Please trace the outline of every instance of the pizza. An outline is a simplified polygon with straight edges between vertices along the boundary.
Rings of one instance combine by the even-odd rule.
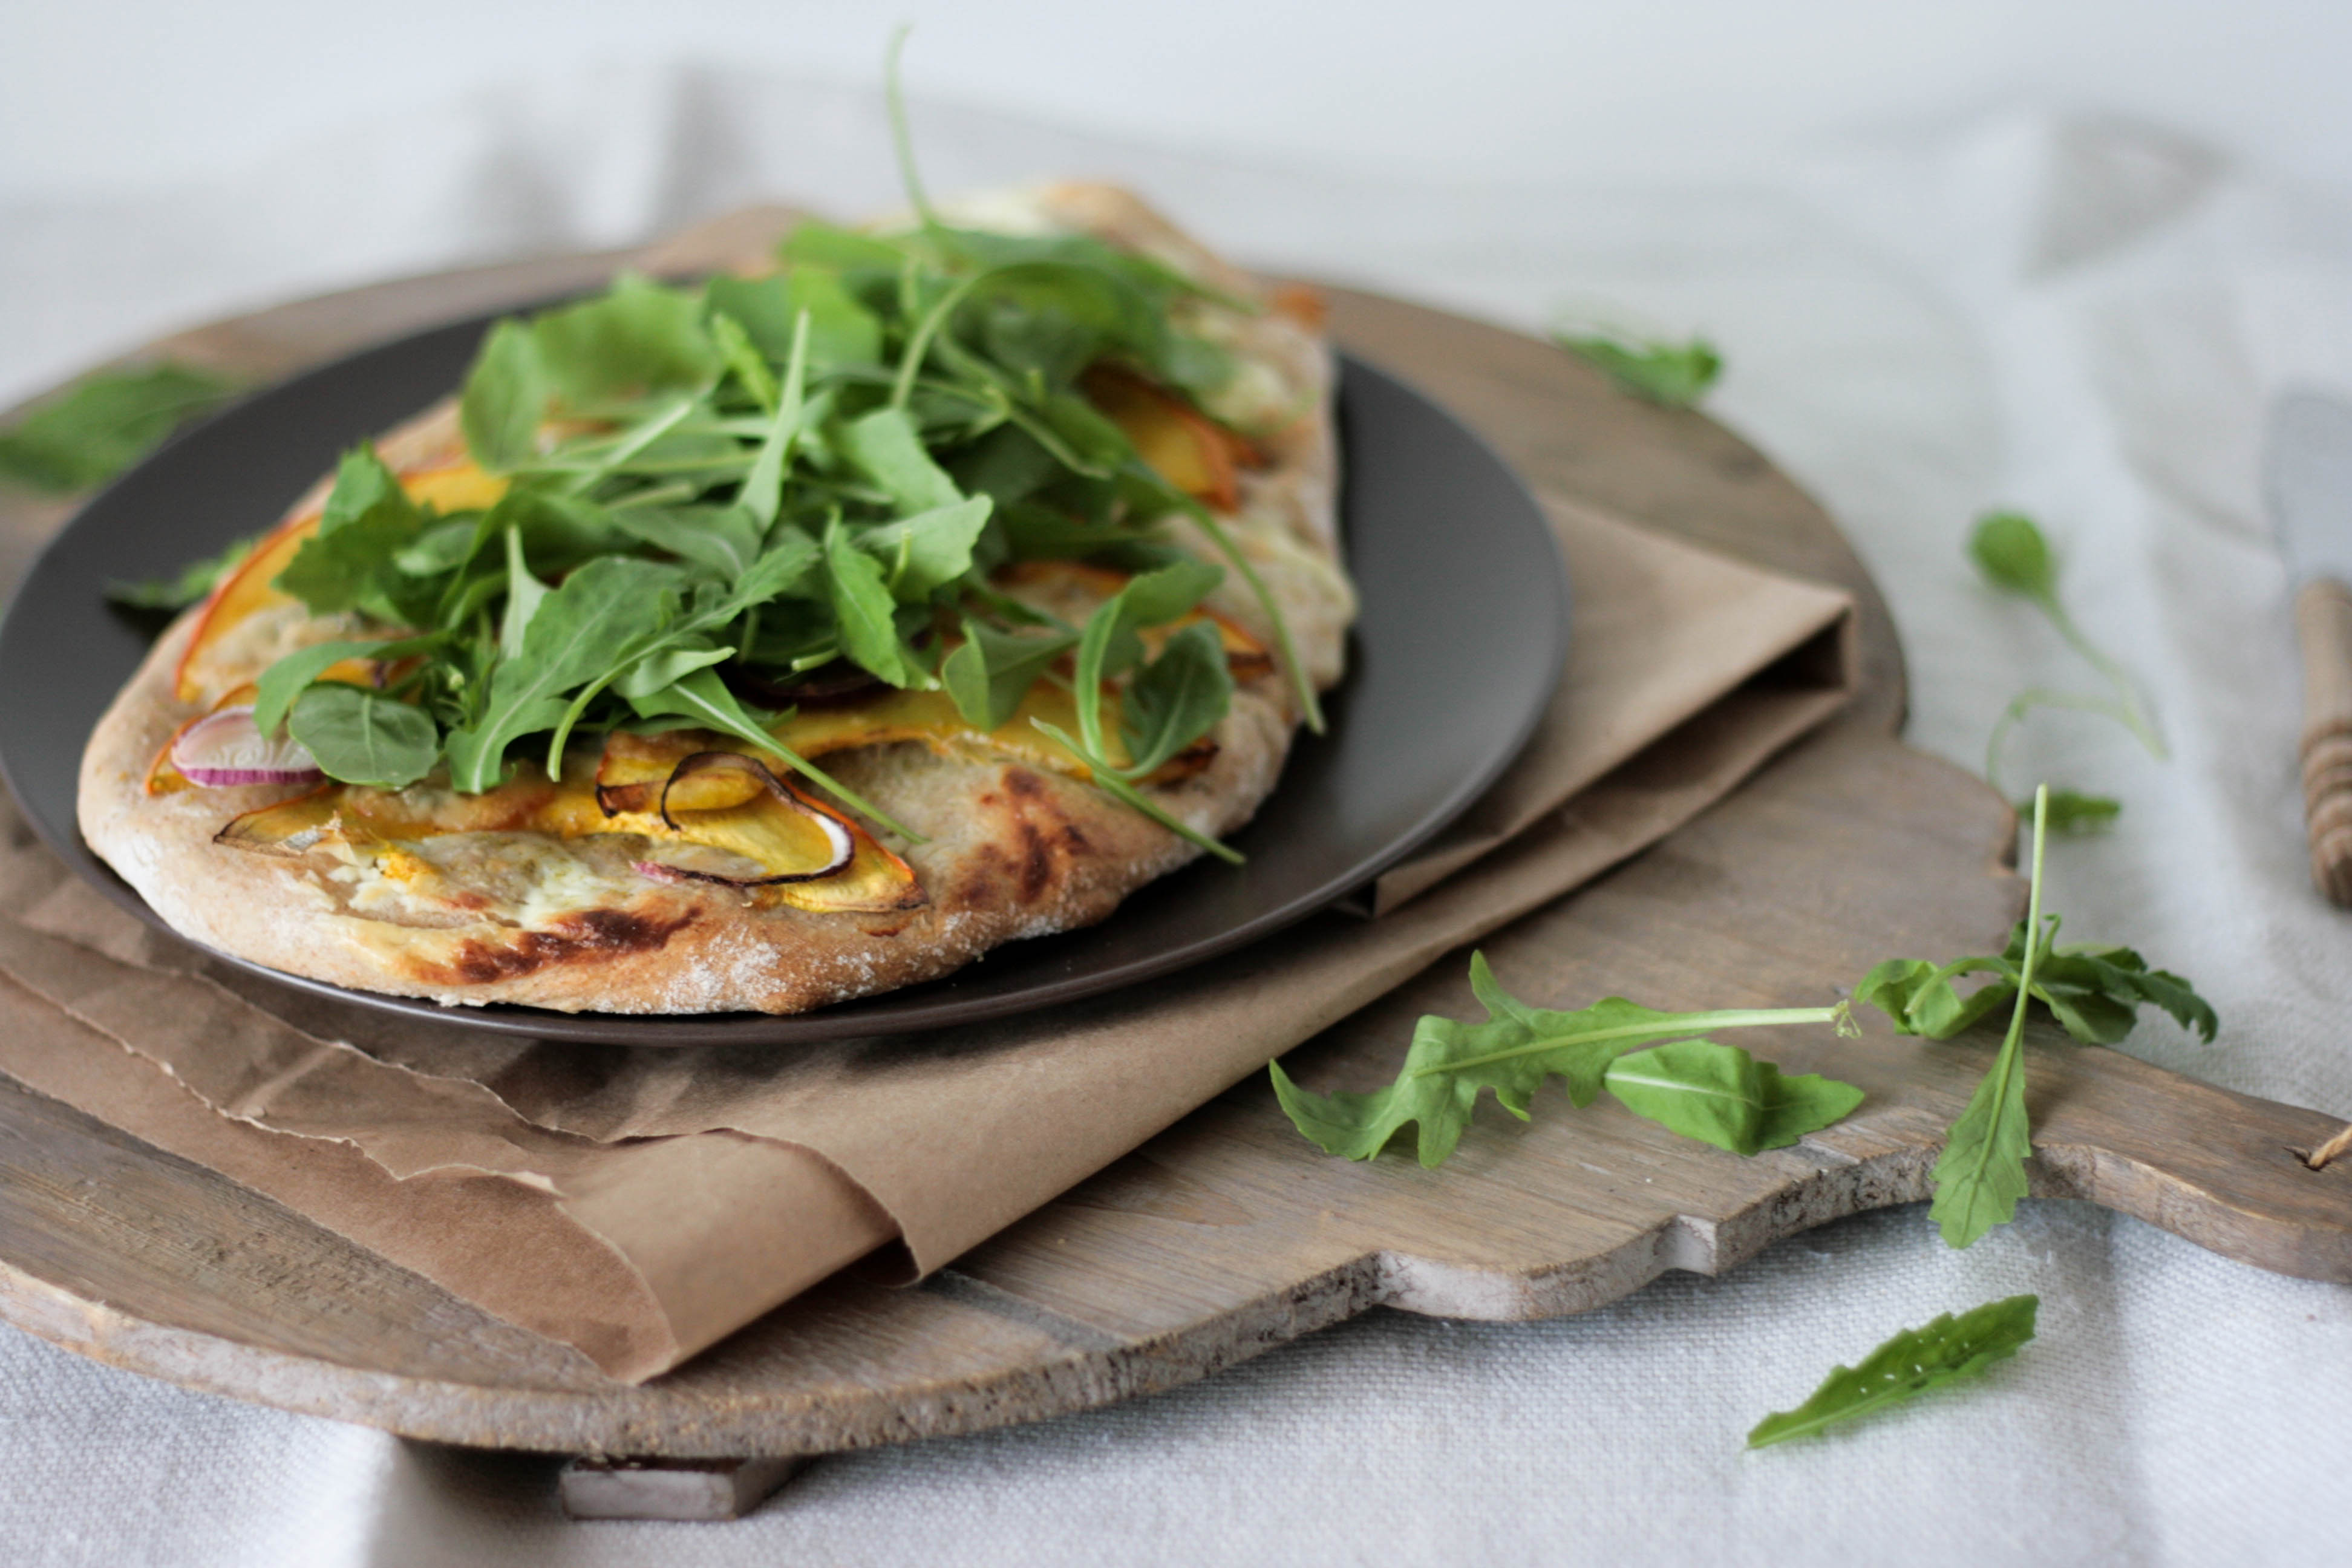
[[[452,396],[351,452],[173,624],[98,724],[83,758],[78,810],[84,838],[177,931],[221,952],[336,985],[438,1001],[625,1013],[795,1012],[946,974],[1000,943],[1097,922],[1141,884],[1224,846],[1275,786],[1293,735],[1339,677],[1354,603],[1336,540],[1332,370],[1316,296],[1268,287],[1226,265],[1122,190],[1067,184],[965,199],[888,228],[796,227],[766,270],[681,285],[624,275],[603,296],[498,323]]]

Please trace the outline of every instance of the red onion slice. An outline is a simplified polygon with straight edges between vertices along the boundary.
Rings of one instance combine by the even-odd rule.
[[[192,784],[204,787],[311,783],[325,777],[310,752],[289,735],[273,739],[261,735],[254,721],[252,706],[241,705],[221,709],[185,729],[174,741],[171,752],[172,765]]]

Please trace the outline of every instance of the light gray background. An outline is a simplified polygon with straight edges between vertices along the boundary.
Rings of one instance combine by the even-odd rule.
[[[1562,307],[1715,336],[1729,362],[1712,407],[1814,488],[1885,585],[1913,658],[1914,742],[1976,766],[1995,712],[2019,687],[2088,679],[2033,618],[1978,585],[1958,551],[1969,517],[1996,503],[2033,510],[2058,540],[2078,616],[2153,689],[2175,755],[2161,765],[2093,721],[2037,721],[2009,768],[2124,795],[2118,831],[2053,852],[2050,897],[2074,933],[2132,942],[2196,979],[2225,1019],[2215,1048],[2156,1020],[2132,1048],[2232,1086],[2352,1115],[2352,927],[2304,885],[2285,580],[2261,516],[2253,460],[2263,400],[2292,382],[2352,388],[2352,15],[2316,5],[1438,6],[988,7],[417,5],[372,13],[276,5],[18,5],[0,52],[0,401],[163,328],[303,290],[528,250],[622,242],[760,195],[858,211],[892,195],[872,70],[888,19],[914,15],[918,131],[934,187],[1073,171],[1127,177],[1228,250],[1536,327]],[[2031,1204],[2017,1225],[1952,1254],[1911,1208],[1813,1232],[1717,1282],[1673,1277],[1610,1310],[1548,1325],[1450,1325],[1380,1313],[1179,1394],[1034,1428],[825,1461],[754,1521],[729,1527],[568,1527],[551,1516],[543,1462],[454,1454],[168,1389],[0,1333],[0,1538],[12,1560],[89,1563],[2283,1563],[2333,1562],[2352,1528],[2352,1290],[2263,1276],[2095,1209]],[[2043,1339],[1986,1381],[1808,1445],[1743,1456],[1738,1435],[1897,1327],[2024,1289],[2043,1296]]]

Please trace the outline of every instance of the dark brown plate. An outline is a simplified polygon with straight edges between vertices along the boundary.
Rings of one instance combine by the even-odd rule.
[[[1564,570],[1539,506],[1502,460],[1451,415],[1381,369],[1347,358],[1339,384],[1343,540],[1362,602],[1346,683],[1328,699],[1329,732],[1298,739],[1277,790],[1234,843],[1249,859],[1239,868],[1204,860],[1143,889],[1096,928],[1011,944],[943,980],[801,1015],[575,1016],[512,1005],[462,1009],[334,987],[223,957],[278,982],[362,1006],[531,1037],[649,1046],[803,1041],[940,1028],[1075,1000],[1196,963],[1276,931],[1358,889],[1438,832],[1488,785],[1517,753],[1549,703],[1566,656],[1568,598]],[[155,913],[81,841],[74,819],[79,760],[96,721],[143,658],[154,630],[108,607],[101,592],[109,579],[161,575],[268,522],[347,446],[399,421],[458,383],[488,321],[480,318],[404,337],[289,379],[184,433],[96,497],[58,533],[23,580],[0,628],[0,768],[37,834],[97,889],[154,924]]]

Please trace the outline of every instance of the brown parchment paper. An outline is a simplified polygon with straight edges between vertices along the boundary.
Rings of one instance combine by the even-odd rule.
[[[1331,912],[1209,966],[1047,1013],[933,1034],[793,1048],[635,1049],[500,1039],[342,1006],[231,971],[115,909],[34,844],[13,818],[0,884],[0,1070],[289,1205],[509,1321],[576,1347],[606,1374],[635,1381],[667,1368],[874,1247],[899,1239],[914,1269],[932,1269],[1149,1138],[1175,1119],[1456,947],[1565,892],[1686,820],[1845,701],[1853,685],[1852,605],[1843,593],[1750,567],[1579,507],[1549,506],[1576,586],[1570,658],[1561,690],[1523,757],[1454,829],[1381,880],[1367,901],[1376,920]]]

